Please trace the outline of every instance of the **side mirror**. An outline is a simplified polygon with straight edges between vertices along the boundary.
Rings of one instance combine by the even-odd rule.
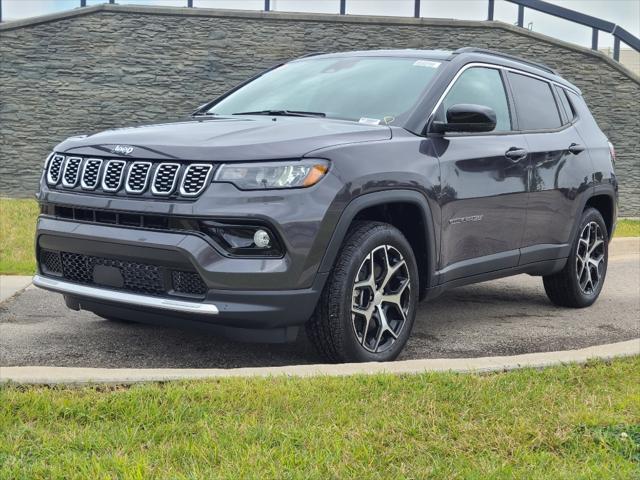
[[[447,122],[434,121],[430,130],[437,133],[454,132],[489,132],[494,130],[496,126],[496,116],[495,111],[491,108],[486,106],[473,104],[457,104],[450,107],[446,113]]]

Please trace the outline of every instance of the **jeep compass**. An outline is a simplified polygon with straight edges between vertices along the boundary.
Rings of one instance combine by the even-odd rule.
[[[41,208],[36,237],[38,271],[33,281],[37,286],[63,294],[68,308],[87,310],[105,318],[211,330],[230,337],[259,342],[292,341],[302,326],[320,353],[327,361],[386,361],[397,357],[411,334],[418,303],[453,287],[523,273],[542,277],[548,298],[558,306],[579,308],[591,305],[601,293],[607,269],[608,243],[616,225],[618,187],[614,169],[615,151],[592,117],[579,89],[544,65],[492,51],[466,47],[452,52],[411,50],[350,52],[306,56],[268,69],[198,109],[184,120],[71,137],[55,147],[45,163],[38,198]]]

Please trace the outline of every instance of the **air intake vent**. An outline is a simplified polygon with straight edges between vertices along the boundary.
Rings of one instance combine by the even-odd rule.
[[[60,179],[64,160],[64,156],[60,155],[54,155],[51,159],[48,166],[47,175],[47,183],[50,185],[54,185],[58,183]]]
[[[99,174],[101,165],[103,161],[100,159],[90,158],[85,162],[81,179],[81,187],[86,190],[92,190],[96,188],[99,182]]]
[[[82,159],[78,157],[68,157],[64,169],[62,183],[64,187],[71,188],[75,187],[77,185],[79,176],[80,168],[82,161]]]
[[[205,189],[210,180],[211,174],[213,170],[212,166],[209,164],[192,164],[187,167],[181,184],[180,193],[184,196],[197,196]]]
[[[115,192],[119,190],[121,186],[125,166],[126,162],[119,160],[109,160],[107,163],[102,183],[102,189],[107,192]]]
[[[162,163],[157,168],[154,176],[151,189],[153,194],[167,196],[174,192],[177,181],[180,165],[176,163]]]
[[[144,192],[147,186],[150,169],[152,164],[149,162],[133,162],[129,170],[125,187],[126,192],[129,193],[139,194]]]

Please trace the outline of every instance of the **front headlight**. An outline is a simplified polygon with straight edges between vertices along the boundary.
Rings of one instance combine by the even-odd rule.
[[[256,190],[310,187],[322,179],[329,169],[329,161],[314,159],[312,160],[269,162],[243,163],[224,164],[219,167],[214,178],[214,182],[228,182],[234,184],[237,188],[245,190]]]

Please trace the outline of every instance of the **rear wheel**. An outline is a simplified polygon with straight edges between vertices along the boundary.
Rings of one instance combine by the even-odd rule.
[[[401,232],[391,225],[378,222],[359,222],[353,226],[349,233],[313,316],[307,325],[308,335],[321,355],[328,361],[338,362],[386,361],[395,359],[406,344],[414,322],[417,301],[418,275],[415,257],[410,245]]]
[[[584,212],[566,265],[563,270],[553,275],[543,277],[544,286],[548,297],[554,304],[567,307],[580,308],[589,306],[595,302],[601,292],[606,275],[608,258],[608,232],[601,214],[593,208],[588,208]]]

